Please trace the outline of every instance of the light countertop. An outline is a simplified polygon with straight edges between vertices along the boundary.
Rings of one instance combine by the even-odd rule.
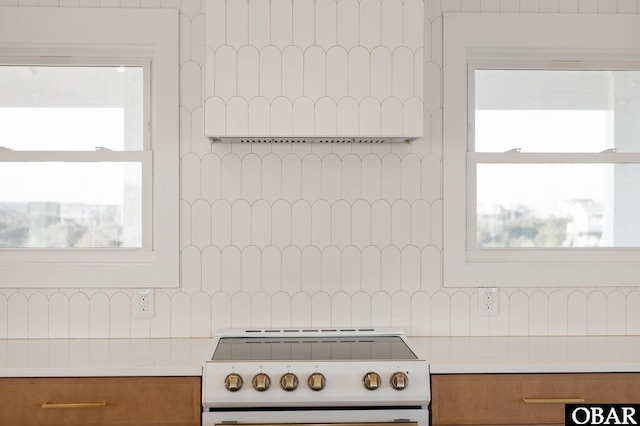
[[[0,377],[52,377],[111,376],[201,376],[203,363],[212,342],[212,338],[192,339],[50,339],[0,340]]]
[[[640,372],[640,336],[590,336],[586,337],[409,337],[408,341],[419,357],[428,360],[431,374],[482,373]],[[179,339],[48,339],[0,340],[0,377],[171,376],[198,376],[202,374],[202,366],[213,340],[209,338]]]
[[[410,343],[418,356],[429,360],[431,374],[478,373],[556,373],[621,372],[640,372],[640,336],[582,336],[554,337],[445,337],[409,338]]]

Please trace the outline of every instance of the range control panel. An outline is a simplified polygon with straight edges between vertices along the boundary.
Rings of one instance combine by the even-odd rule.
[[[310,403],[327,406],[344,405],[356,406],[361,405],[423,405],[429,402],[428,363],[419,360],[409,361],[404,360],[400,362],[387,361],[351,362],[266,362],[262,363],[246,362],[207,362],[204,367],[203,384],[203,401],[205,406],[228,406],[251,405],[261,407],[306,405]]]

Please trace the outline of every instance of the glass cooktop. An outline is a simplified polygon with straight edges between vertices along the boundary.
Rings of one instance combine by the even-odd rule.
[[[404,341],[399,336],[380,336],[354,337],[221,337],[217,345],[212,358],[213,361],[334,361],[375,360],[413,360],[418,359]]]

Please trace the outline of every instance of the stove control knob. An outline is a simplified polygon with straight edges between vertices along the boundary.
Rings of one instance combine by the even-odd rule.
[[[402,372],[395,372],[391,377],[390,383],[393,388],[397,390],[401,390],[405,389],[408,385],[408,378],[406,374]]]
[[[282,388],[286,391],[292,391],[296,389],[298,385],[299,382],[297,376],[294,374],[289,372],[283,375],[280,380],[280,384]]]
[[[271,382],[270,377],[267,375],[263,373],[258,373],[260,374],[255,375],[252,381],[252,385],[255,390],[260,391],[265,391],[270,388]]]
[[[235,373],[230,373],[232,374],[227,375],[224,381],[225,388],[229,391],[233,392],[237,391],[241,389],[243,385],[243,381],[241,376],[240,375]]]
[[[368,372],[370,373],[365,374],[362,380],[362,382],[365,388],[369,390],[375,390],[379,388],[380,386],[380,377],[377,373],[373,372]]]
[[[326,384],[326,380],[324,376],[320,373],[317,372],[310,375],[307,382],[310,389],[317,391],[323,390]]]

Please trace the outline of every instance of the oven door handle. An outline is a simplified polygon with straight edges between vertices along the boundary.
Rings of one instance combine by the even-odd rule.
[[[417,426],[419,422],[410,421],[407,419],[399,419],[392,422],[371,422],[335,423],[331,422],[331,423],[284,423],[279,422],[271,423],[241,423],[241,425],[244,426],[316,426],[392,426]],[[224,422],[214,424],[217,426],[229,426],[230,423]],[[239,425],[240,423],[234,423]]]

